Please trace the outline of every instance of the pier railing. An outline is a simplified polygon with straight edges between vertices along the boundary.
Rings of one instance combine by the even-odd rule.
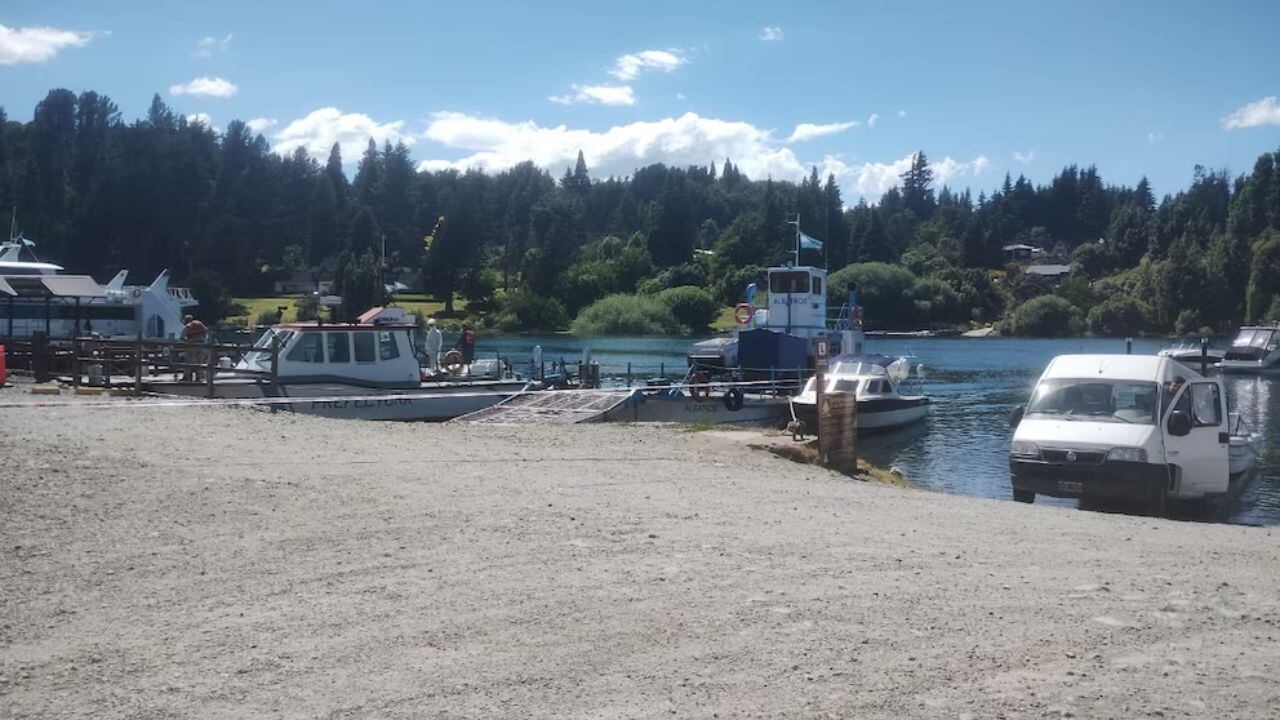
[[[194,342],[152,339],[144,339],[140,334],[133,340],[80,337],[72,339],[69,374],[73,385],[78,387],[86,381],[99,380],[101,384],[120,384],[121,376],[129,377],[136,393],[142,393],[144,379],[171,374],[178,378],[206,385],[206,397],[215,397],[214,380],[217,376],[246,378],[273,383],[278,380],[279,340],[273,337],[271,345],[266,347],[224,342]],[[249,353],[267,354],[269,370],[257,370],[238,367],[240,361]]]

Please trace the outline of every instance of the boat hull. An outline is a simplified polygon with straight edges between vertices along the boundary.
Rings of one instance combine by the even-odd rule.
[[[930,403],[927,397],[905,397],[891,399],[857,400],[857,428],[860,433],[866,433],[891,430],[918,422],[927,417]],[[810,432],[816,432],[817,424],[816,410],[813,403],[798,399],[791,402],[797,420],[803,421]]]
[[[358,387],[333,383],[280,384],[276,385],[242,382],[214,383],[214,398],[222,400],[244,400],[276,410],[338,419],[384,421],[444,421],[489,407],[505,400],[523,389],[523,383],[496,383],[479,385],[427,386],[407,389]],[[202,383],[148,383],[148,390],[167,394],[194,397],[207,397],[207,386]]]

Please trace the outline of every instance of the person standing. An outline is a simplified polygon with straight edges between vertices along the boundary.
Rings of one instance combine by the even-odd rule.
[[[192,344],[205,344],[208,331],[207,327],[199,320],[188,314],[183,319],[184,324],[182,332],[182,338],[184,342]],[[193,365],[203,365],[207,363],[206,350],[202,349],[192,349],[186,355],[186,362]],[[198,382],[203,379],[202,374],[198,369],[191,367],[186,367],[183,374],[184,380],[194,380]]]
[[[462,355],[464,364],[469,365],[473,362],[475,353],[475,346],[476,334],[473,328],[469,325],[464,325],[463,330],[460,336],[454,346]]]
[[[427,322],[428,328],[426,333],[425,346],[428,368],[433,374],[439,371],[440,352],[442,348],[443,338],[441,333],[434,318],[429,318]]]

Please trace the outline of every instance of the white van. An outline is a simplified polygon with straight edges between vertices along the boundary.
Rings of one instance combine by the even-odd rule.
[[[1157,512],[1162,512],[1166,498],[1206,499],[1229,491],[1229,425],[1224,391],[1220,381],[1204,377],[1169,357],[1132,355],[1063,355],[1053,359],[1040,378],[1027,405],[1014,410],[1009,420],[1015,428],[1009,459],[1014,500],[1031,503],[1037,494],[1068,498],[1136,500],[1146,502]]]

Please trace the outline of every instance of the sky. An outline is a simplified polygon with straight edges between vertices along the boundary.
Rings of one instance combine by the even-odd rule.
[[[1106,183],[1131,185],[1147,175],[1159,195],[1187,186],[1195,165],[1246,173],[1260,153],[1280,150],[1280,3],[1268,0],[1007,2],[700,2],[678,1],[467,2],[282,0],[214,3],[5,0],[0,5],[0,103],[12,119],[26,121],[49,89],[93,90],[113,98],[128,122],[143,115],[156,92],[176,111],[220,130],[233,119],[244,120],[281,154],[303,147],[322,161],[335,141],[352,165],[370,138],[408,143],[419,167],[500,170],[529,158],[559,177],[581,149],[594,177],[623,176],[648,163],[719,165],[727,157],[752,179],[797,179],[816,166],[822,175],[834,174],[847,201],[879,198],[919,150],[927,154],[940,184],[977,191],[998,188],[1006,172],[1044,184],[1066,164],[1096,165]]]

